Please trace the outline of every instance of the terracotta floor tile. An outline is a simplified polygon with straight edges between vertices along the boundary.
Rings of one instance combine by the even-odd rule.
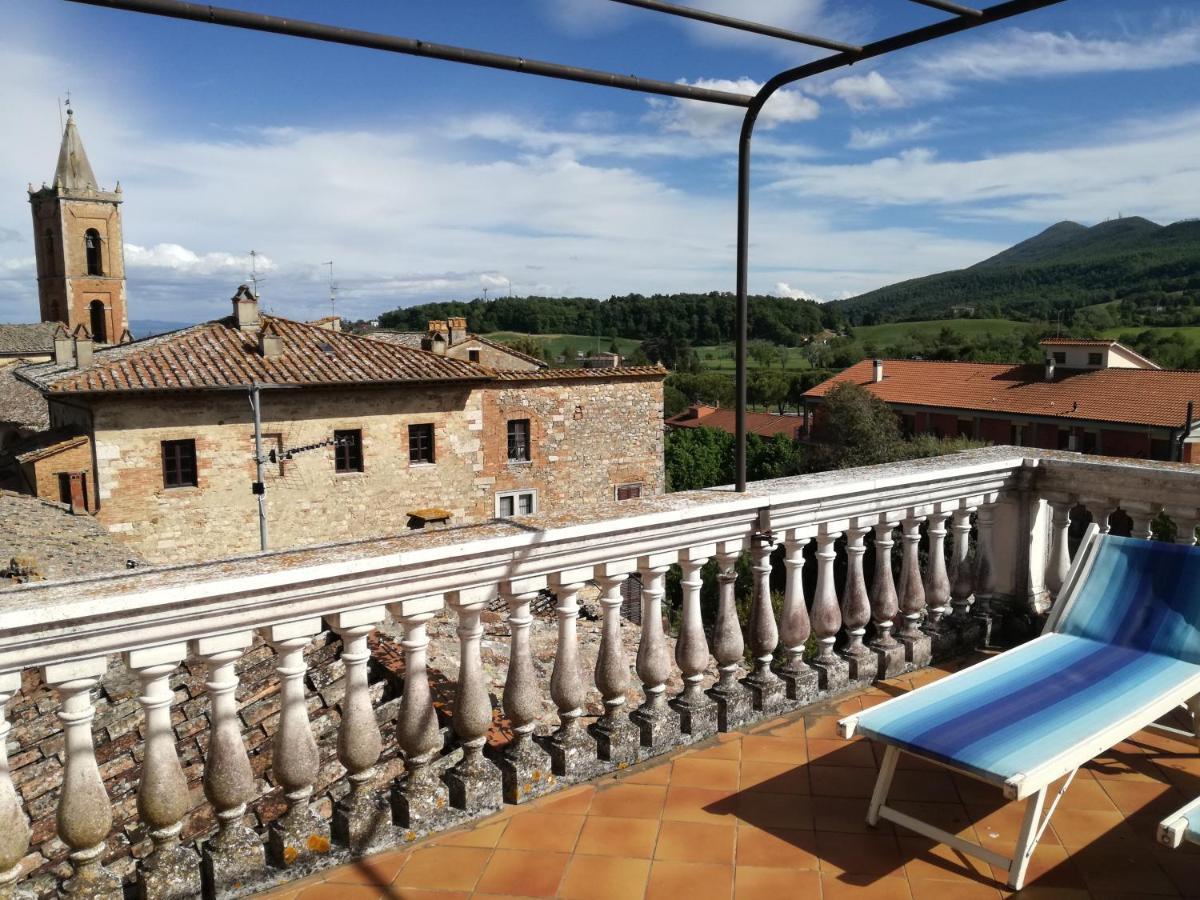
[[[297,900],[379,900],[386,895],[383,888],[376,886],[369,886],[338,883],[323,883],[310,886],[298,892],[295,896]]]
[[[811,784],[812,794],[817,797],[870,798],[875,782],[875,772],[866,769],[842,766],[830,766],[814,763],[807,768]]]
[[[477,892],[484,893],[509,894],[524,897],[553,897],[557,892],[570,857],[567,853],[558,853],[497,849],[492,856],[477,883]]]
[[[645,892],[651,863],[648,859],[618,859],[576,855],[570,860],[558,896],[567,900],[641,900]]]
[[[1165,816],[1182,806],[1187,800],[1187,796],[1168,783],[1156,782],[1111,781],[1096,782],[1112,801],[1116,808],[1126,815],[1131,815],[1144,812],[1154,815]]]
[[[779,867],[793,869],[818,870],[820,865],[817,853],[816,837],[815,832],[780,829],[763,829],[744,823],[739,823],[737,830],[736,861],[738,866],[759,867]]]
[[[1080,872],[1069,857],[1067,851],[1060,846],[1043,843],[1037,846],[1029,864],[1026,877],[1026,885],[1045,889],[1056,888],[1082,888],[1086,887]],[[995,866],[991,866],[993,876],[1000,887],[1007,885],[1008,875],[1006,871]],[[1005,848],[989,847],[1007,857],[1011,857],[1013,850],[1011,845]]]
[[[974,840],[973,820],[965,807],[959,802],[945,803],[923,802],[904,800],[889,801],[888,805],[900,812],[904,813],[950,833],[959,835]],[[897,831],[905,833],[901,825]]]
[[[507,818],[501,821],[458,832],[438,839],[438,845],[445,846],[482,847],[490,848],[495,847],[511,818]]]
[[[1086,810],[1116,812],[1117,808],[1101,783],[1092,778],[1081,779],[1076,776],[1059,802],[1058,810]],[[1047,805],[1053,800],[1061,786],[1063,778],[1052,785],[1051,792],[1047,794]]]
[[[622,783],[660,785],[669,784],[672,767],[670,763],[666,763],[634,771],[628,774],[622,774],[619,779]]]
[[[865,799],[852,799],[827,797],[813,803],[814,824],[815,830],[822,831],[863,834],[868,833],[891,833],[895,830],[891,823],[883,821],[873,828],[866,823],[866,815],[868,803]]]
[[[979,858],[962,852],[920,836],[915,836],[903,830],[898,835],[900,851],[906,873],[910,880],[969,880],[991,885],[994,881],[990,866]]]
[[[1001,894],[997,888],[987,883],[975,883],[964,881],[916,880],[910,877],[909,886],[914,900],[1000,900]]]
[[[584,820],[583,815],[552,815],[528,811],[512,817],[496,846],[505,849],[538,850],[569,852],[573,849]]]
[[[924,801],[944,803],[960,803],[960,795],[951,774],[947,771],[899,770],[895,773],[889,792],[889,803],[895,801]],[[873,789],[874,778],[869,782]]]
[[[751,760],[743,760],[740,765],[739,789],[743,791],[807,795],[811,793],[810,778],[811,767],[807,765],[796,766],[792,764]]]
[[[809,724],[806,718],[799,718],[771,729],[770,734],[776,737],[788,739],[805,739],[808,732]]]
[[[952,773],[952,779],[959,795],[960,801],[968,805],[994,807],[1002,806],[1007,803],[1000,788],[975,779]]]
[[[655,859],[718,864],[732,864],[734,857],[736,830],[734,824],[714,824],[680,821],[663,821],[654,852]]]
[[[806,762],[808,758],[806,740],[775,737],[768,735],[759,735],[745,737],[742,742],[741,759],[785,763],[796,765]]]
[[[685,752],[680,758],[707,759],[741,759],[742,743],[740,739],[722,741],[710,746]]]
[[[611,817],[640,818],[659,818],[668,790],[666,786],[618,783],[612,786],[596,792],[589,809],[589,815]]]
[[[717,865],[659,860],[652,863],[645,899],[653,900],[729,900],[733,885],[733,867],[729,865]]]
[[[650,819],[641,819],[589,816],[585,821],[574,851],[579,854],[616,857],[649,858],[653,856],[659,828],[659,821]]]
[[[869,876],[828,875],[821,874],[822,900],[913,900],[906,878],[887,878],[877,879]]]
[[[1129,839],[1135,837],[1125,825],[1124,816],[1115,810],[1107,811],[1063,809],[1060,807],[1051,819],[1051,825],[1061,844],[1069,850],[1076,850],[1089,846],[1099,840],[1120,838]]]
[[[533,810],[540,814],[550,814],[581,815],[587,813],[593,798],[597,792],[593,785],[578,785],[547,797],[545,797],[523,808]],[[518,810],[512,815],[518,815],[525,810]]]
[[[737,817],[747,823],[763,829],[778,828],[797,830],[812,830],[814,826],[813,812],[814,806],[820,803],[813,798],[799,795],[773,794],[748,792],[737,795]]]
[[[822,716],[817,718],[809,720],[805,734],[807,738],[848,741],[841,736],[837,727],[841,717],[835,716]],[[853,740],[866,740],[860,736],[856,736]]]
[[[325,880],[332,883],[376,886],[381,888],[390,884],[411,856],[411,850],[392,850],[360,858],[348,864],[331,870],[325,873]]]
[[[493,851],[485,848],[455,847],[427,847],[415,851],[393,883],[393,891],[396,887],[441,890],[473,890]]]
[[[791,871],[779,868],[737,866],[734,873],[734,900],[766,900],[770,898],[816,898],[820,896],[820,874],[814,871]]]
[[[853,742],[837,739],[824,739],[810,738],[807,743],[810,762],[828,766],[849,766],[873,769],[877,768],[876,760],[869,742],[863,741]]]
[[[665,805],[662,810],[662,819],[674,821],[695,821],[716,824],[727,823],[733,820],[738,810],[738,793],[734,791],[718,790],[672,785],[667,790]]]
[[[738,788],[739,764],[738,760],[692,758],[682,757],[673,762],[670,773],[670,784],[718,789],[734,789]]]
[[[816,842],[822,875],[869,875],[879,877],[904,877],[904,866],[896,836],[892,834],[849,834],[829,832],[816,832]]]
[[[400,889],[392,887],[387,893],[383,894],[381,900],[468,900],[475,897],[484,898],[486,895],[455,891],[431,891],[410,888]]]
[[[1140,892],[1145,896],[1177,896],[1178,892],[1167,873],[1158,863],[1151,845],[1138,841],[1104,841],[1095,843],[1072,854],[1072,859],[1088,889],[1124,892]]]
[[[982,845],[1010,857],[1021,828],[1023,819],[1024,803],[1007,803],[1003,806],[978,807],[970,804],[966,807],[968,816],[973,824],[975,833]],[[1040,845],[1059,845],[1059,840],[1053,829],[1048,827],[1041,838]]]

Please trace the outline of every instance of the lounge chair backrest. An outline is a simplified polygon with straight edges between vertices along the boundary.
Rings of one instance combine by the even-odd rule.
[[[1195,547],[1108,535],[1098,538],[1094,560],[1080,581],[1056,631],[1075,636],[1200,664],[1200,548]]]

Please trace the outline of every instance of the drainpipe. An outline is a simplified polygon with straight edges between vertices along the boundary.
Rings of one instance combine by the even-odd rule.
[[[1176,445],[1175,461],[1183,461],[1184,450],[1184,446],[1192,431],[1194,420],[1194,401],[1189,401],[1187,405],[1187,410],[1185,423]]]

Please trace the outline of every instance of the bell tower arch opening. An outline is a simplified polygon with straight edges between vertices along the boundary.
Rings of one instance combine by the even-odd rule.
[[[92,300],[89,306],[89,330],[94,341],[101,343],[109,343],[105,306],[102,300]]]

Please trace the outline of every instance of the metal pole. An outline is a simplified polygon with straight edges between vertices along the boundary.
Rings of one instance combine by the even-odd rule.
[[[260,549],[264,552],[268,550],[268,528],[265,504],[264,461],[262,445],[261,412],[261,393],[259,384],[255,383],[251,386],[250,392],[253,415],[256,471],[256,481],[252,488],[257,498],[258,507],[260,542]]]

